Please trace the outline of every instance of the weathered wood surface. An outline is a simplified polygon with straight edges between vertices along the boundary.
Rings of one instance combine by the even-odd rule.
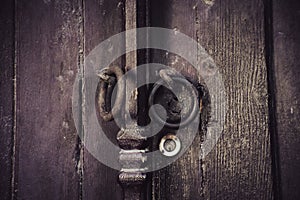
[[[300,63],[299,59],[300,55],[300,25],[299,21],[300,15],[300,2],[296,0],[287,0],[283,1],[277,0],[273,0],[273,39],[274,37],[273,53],[274,63],[273,72],[275,82],[273,86],[275,92],[276,118],[278,138],[277,147],[279,150],[279,156],[281,187],[281,193],[282,199],[300,199],[300,194],[299,186],[300,184],[300,158],[299,154],[300,150],[300,126],[299,122],[300,114]]]
[[[123,31],[124,29],[124,18],[123,13],[124,5],[122,1],[114,0],[107,1],[99,0],[86,0],[84,3],[84,54],[86,56],[99,44],[113,35]],[[90,154],[87,149],[84,149],[83,160],[84,168],[82,187],[83,191],[82,196],[83,199],[122,199],[122,191],[121,187],[118,183],[118,171],[110,168],[101,163]],[[113,122],[107,122],[102,124],[102,129],[106,132],[108,137],[117,145],[116,139],[118,130]],[[114,64],[121,67],[122,62],[119,58]],[[87,134],[84,136],[87,141],[89,136]],[[110,155],[108,151],[106,155]]]
[[[80,199],[80,171],[78,139],[72,116],[72,92],[74,79],[79,67],[80,47],[78,42],[82,40],[80,29],[82,10],[80,1],[66,0],[59,1],[45,0],[34,0],[30,1],[17,1],[16,8],[16,73],[17,79],[16,98],[17,104],[16,117],[16,160],[14,192],[14,199]]]
[[[153,199],[273,199],[271,164],[270,138],[268,122],[268,106],[267,69],[265,60],[264,21],[264,6],[262,0],[246,1],[223,0],[209,1],[203,0],[185,1],[175,0],[162,3],[158,1],[151,1],[158,19],[152,25],[175,29],[184,33],[198,41],[214,59],[219,68],[223,78],[227,95],[227,101],[228,109],[223,133],[215,147],[204,160],[199,160],[199,138],[196,139],[191,149],[180,159],[168,167],[155,173],[153,181]],[[180,62],[173,66],[180,69]],[[158,20],[161,15],[165,16],[164,20]]]
[[[228,109],[225,129],[215,148],[203,161],[199,157],[201,136],[196,138],[192,147],[182,158],[168,167],[153,173],[151,199],[269,199],[278,198],[281,192],[282,199],[299,199],[300,195],[298,188],[300,177],[299,142],[299,79],[299,23],[300,6],[297,0],[269,0],[263,6],[263,0],[186,0],[150,0],[151,25],[169,28],[183,32],[198,41],[214,59],[223,75],[228,101]],[[34,0],[26,1],[2,1],[0,23],[1,27],[0,68],[0,191],[1,199],[122,199],[122,191],[117,181],[118,172],[101,164],[84,148],[78,138],[72,117],[71,102],[73,83],[76,75],[83,63],[84,57],[98,44],[112,35],[124,31],[124,5],[121,1],[91,0],[75,1]],[[149,59],[166,64],[176,63],[172,66],[185,72],[191,72],[189,68],[182,68],[183,60],[179,59],[175,62],[175,55],[166,56],[165,52],[154,51],[151,58],[146,57],[147,52],[140,52],[146,58],[138,58],[140,64]],[[273,139],[273,161],[277,162],[276,150],[278,147],[280,176],[273,179],[271,157],[270,138]],[[281,186],[280,191],[273,191],[272,186],[274,180]],[[115,140],[117,128],[109,133],[110,139]],[[108,123],[103,127],[108,130],[112,130],[113,123]],[[138,26],[146,26],[146,21],[138,19]],[[275,99],[268,108],[268,97]],[[120,58],[114,63],[123,66]],[[139,12],[139,16],[145,19],[145,13]],[[265,18],[273,19],[266,23]],[[146,91],[141,100],[146,97]],[[143,2],[140,7],[145,7]]]
[[[0,50],[0,189],[1,199],[6,200],[11,199],[11,188],[13,175],[12,171],[13,165],[13,141],[14,109],[14,51],[14,2],[9,0],[1,1],[0,14],[0,45],[1,43]]]

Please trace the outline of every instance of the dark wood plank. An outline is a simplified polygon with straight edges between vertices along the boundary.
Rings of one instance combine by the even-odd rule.
[[[80,169],[78,138],[72,116],[72,97],[73,83],[79,67],[80,49],[79,43],[82,39],[80,32],[81,23],[80,18],[82,14],[80,1],[66,0],[59,1],[45,0],[35,0],[31,1],[17,1],[16,9],[17,37],[17,95],[17,139],[16,172],[16,199],[80,199]]]
[[[215,47],[207,47],[210,52],[214,52],[215,60],[224,75],[225,86],[228,98],[228,108],[225,125],[224,132],[216,147],[204,161],[204,175],[205,181],[204,192],[204,196],[214,199],[273,199],[271,164],[268,102],[267,79],[267,69],[265,60],[264,21],[264,8],[263,1],[259,0],[253,1],[230,1],[216,1],[209,11],[208,17],[209,21],[215,21],[213,25],[207,21],[204,27],[199,26],[203,31],[209,29],[217,35],[204,37],[201,40],[214,43]],[[209,5],[205,5],[203,12],[209,8]],[[201,30],[198,36],[201,38]]]
[[[99,44],[106,39],[124,30],[124,5],[122,1],[114,0],[86,0],[84,3],[85,12],[84,21],[84,54],[86,56]],[[83,199],[122,199],[122,189],[118,182],[118,176],[119,172],[104,165],[90,154],[86,148],[84,150],[84,161],[83,194]],[[102,123],[104,130],[112,141],[117,144],[116,138],[118,130],[113,122]],[[121,59],[119,59],[114,62],[115,65],[122,66]],[[109,155],[108,151],[107,155]]]
[[[11,199],[12,191],[12,182],[13,154],[13,138],[14,112],[13,114],[14,106],[14,39],[14,2],[9,0],[1,2],[0,13],[0,28],[1,26],[0,35],[0,102],[0,170],[0,189],[1,199],[5,200]]]
[[[165,16],[167,18],[151,25],[175,29],[184,33],[198,41],[208,52],[213,58],[218,66],[223,77],[227,98],[228,111],[227,110],[224,130],[215,148],[201,161],[199,153],[200,138],[196,138],[191,149],[180,159],[168,167],[154,174],[153,183],[153,199],[273,199],[271,161],[268,108],[267,73],[265,58],[264,23],[264,6],[261,0],[246,1],[222,0],[211,1],[201,0],[182,1],[178,0],[170,0],[163,3],[159,1],[151,1],[156,5],[152,12],[159,17]],[[185,72],[192,73],[188,68],[182,70],[182,61],[172,66]],[[162,59],[171,59],[171,64],[177,56]]]
[[[202,172],[198,170],[201,168],[201,163],[199,157],[201,136],[197,135],[191,148],[178,160],[165,168],[153,173],[152,188],[152,198],[157,200],[186,199],[199,199],[199,197],[202,181]],[[151,12],[151,26],[158,26],[180,31],[194,39],[196,39],[195,34],[195,27],[194,10],[192,9],[194,5],[194,1],[176,1],[168,0],[163,2],[154,0],[150,2]],[[151,57],[153,63],[162,63],[174,68],[182,72],[182,74],[189,74],[195,78],[195,71],[191,70],[191,66],[185,61],[179,57],[170,53],[167,54],[163,51],[154,51],[153,49]],[[186,67],[182,67],[184,63]]]
[[[300,150],[300,135],[299,137],[300,129],[299,119],[300,117],[300,78],[300,63],[299,59],[300,55],[300,26],[299,22],[300,14],[300,2],[296,0],[287,0],[283,1],[279,0],[273,0],[273,23],[274,49],[273,53],[274,63],[274,74],[275,82],[273,86],[275,86],[276,113],[278,140],[280,169],[281,175],[281,183],[282,199],[300,199],[300,193],[299,187],[300,183],[300,158],[299,154]]]

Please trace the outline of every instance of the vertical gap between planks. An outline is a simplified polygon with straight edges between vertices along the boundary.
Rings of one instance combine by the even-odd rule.
[[[82,121],[82,110],[83,106],[82,95],[83,94],[82,75],[84,75],[84,48],[85,44],[84,35],[84,25],[85,9],[84,0],[80,0],[79,3],[79,8],[78,13],[79,11],[78,22],[78,45],[79,49],[78,54],[78,64],[77,69],[80,74],[80,81],[79,88],[80,92],[79,92],[81,104],[80,121],[80,126],[77,131],[78,131],[75,154],[76,162],[76,169],[79,176],[78,186],[79,192],[79,200],[83,200],[83,179],[84,179],[83,175],[84,165],[83,167],[84,161],[83,141],[84,137],[84,129]],[[81,137],[81,139],[79,135],[83,136]]]
[[[276,117],[276,106],[275,91],[276,91],[274,65],[274,46],[273,41],[274,43],[273,32],[273,0],[264,0],[264,14],[265,20],[264,18],[265,25],[264,23],[265,29],[265,48],[267,71],[268,86],[268,90],[269,98],[268,96],[269,112],[269,117],[270,137],[271,145],[272,167],[273,188],[274,196],[275,200],[281,199],[280,177],[279,156],[278,151],[279,153],[278,135]]]
[[[17,75],[18,51],[18,44],[17,40],[19,31],[17,31],[18,29],[17,4],[17,0],[14,0],[13,12],[14,20],[13,18],[14,26],[14,31],[13,29],[14,35],[14,47],[13,51],[14,53],[13,58],[14,62],[13,79],[13,89],[14,93],[13,98],[13,128],[12,135],[13,133],[12,150],[12,156],[11,160],[12,164],[11,191],[11,198],[12,200],[17,199],[17,186],[16,165],[16,139],[17,129],[16,125],[17,119]]]
[[[205,165],[202,158],[200,158],[199,161],[199,172],[201,177],[200,188],[200,193],[202,199],[204,196],[204,187],[205,179],[204,175],[205,171]],[[200,28],[199,21],[199,17],[200,17],[198,13],[198,1],[197,4],[195,6],[194,13],[195,11],[194,18],[195,33],[195,37],[197,44],[199,44],[200,40],[199,32]],[[200,117],[200,126],[203,126],[202,122],[203,120],[203,114],[201,114]],[[199,52],[198,45],[197,47],[197,62],[200,60],[198,52]],[[198,134],[204,134],[202,127]],[[202,155],[202,152],[201,153]]]
[[[146,179],[147,183],[146,181],[147,186],[145,198],[147,200],[151,200],[152,196],[152,183],[153,173],[148,173],[148,179]],[[151,26],[150,23],[151,23],[150,18],[150,0],[145,0],[145,19],[143,20],[147,21],[145,23],[146,28]],[[145,78],[148,83],[150,80],[150,68],[148,64],[152,61],[149,60],[151,60],[150,55],[151,57],[150,51],[151,50],[147,48],[145,54],[146,58],[145,58],[147,66],[146,71]],[[150,90],[149,86],[147,86],[146,99],[147,110],[148,108],[147,101]],[[151,43],[150,42],[150,40],[148,32],[147,33],[147,44]],[[150,142],[148,148],[151,145]]]

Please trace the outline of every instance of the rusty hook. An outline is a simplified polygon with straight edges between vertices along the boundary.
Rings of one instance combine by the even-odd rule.
[[[105,121],[110,121],[114,119],[114,116],[120,113],[123,99],[124,99],[124,95],[125,87],[124,80],[122,79],[123,73],[122,69],[117,66],[113,66],[111,67],[105,68],[98,73],[98,75],[100,79],[100,86],[98,99],[98,103],[99,111],[101,118]],[[119,87],[116,96],[116,100],[113,107],[112,107],[111,111],[107,111],[106,108],[106,97],[109,84],[111,86],[115,84],[115,81],[113,81],[113,77],[114,75],[119,83],[118,86]]]

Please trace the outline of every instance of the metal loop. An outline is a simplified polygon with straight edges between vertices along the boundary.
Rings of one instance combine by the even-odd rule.
[[[189,87],[187,87],[188,90],[191,94],[192,101],[190,106],[189,113],[185,115],[187,116],[181,119],[181,122],[177,123],[173,123],[166,121],[159,116],[157,112],[156,113],[154,109],[151,109],[150,111],[155,120],[164,125],[171,128],[176,128],[180,126],[183,127],[187,125],[195,119],[195,118],[199,113],[197,108],[199,104],[198,99],[195,95],[197,95],[197,94],[193,88]],[[189,86],[191,83],[186,79],[176,75],[179,73],[169,70],[161,70],[160,73],[159,73],[162,79],[157,82],[154,86],[150,94],[149,101],[149,107],[150,107],[155,104],[154,101],[155,97],[154,99],[156,93],[161,86],[165,83],[172,88],[172,85],[174,85],[174,81],[176,81],[182,84],[182,85]]]
[[[108,92],[108,87],[109,85],[113,87],[116,85],[114,80],[113,82],[113,76],[115,76],[117,80],[117,81],[121,81],[124,82],[123,78],[122,80],[123,73],[122,69],[117,66],[111,66],[113,67],[105,68],[98,73],[98,75],[100,79],[100,86],[98,100],[99,113],[101,117],[104,121],[109,121],[113,120],[115,115],[119,114],[121,110],[122,102],[124,98],[125,84],[123,83],[118,84],[119,87],[116,96],[116,100],[113,107],[112,107],[111,111],[107,111],[106,108],[106,96]]]

